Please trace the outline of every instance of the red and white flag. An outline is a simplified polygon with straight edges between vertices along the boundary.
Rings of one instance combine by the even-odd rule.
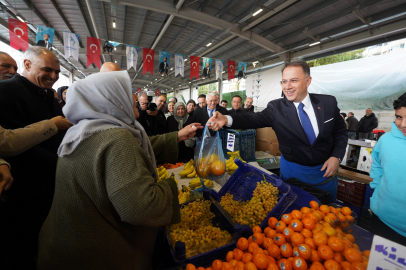
[[[232,61],[228,60],[228,80],[234,79],[235,77],[235,61]]]
[[[196,77],[197,80],[199,80],[199,71],[200,61],[200,57],[196,56],[190,56],[190,80],[194,77]]]
[[[151,75],[153,75],[154,61],[154,51],[153,49],[143,48],[143,75],[145,75],[147,71],[150,71]]]
[[[156,91],[156,96],[159,96],[160,92],[160,89],[156,89],[155,93]]]
[[[20,20],[12,18],[9,18],[8,22],[9,22],[10,45],[13,48],[17,50],[21,49],[21,50],[25,51],[29,48],[28,37],[28,32],[27,23],[25,22],[21,22]]]
[[[87,66],[89,66],[94,63],[99,69],[101,68],[101,64],[100,60],[101,54],[101,40],[97,38],[89,37],[88,35],[87,40]]]
[[[142,89],[143,88],[137,88],[137,92],[140,93],[141,93]]]

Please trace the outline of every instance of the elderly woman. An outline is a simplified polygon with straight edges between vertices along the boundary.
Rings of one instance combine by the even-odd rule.
[[[196,102],[192,99],[191,99],[187,102],[186,106],[187,112],[189,115],[190,116],[192,116],[194,111],[196,108]]]
[[[189,115],[186,111],[186,107],[183,102],[176,102],[174,109],[174,115],[170,116],[167,120],[168,130],[170,132],[178,131],[182,129],[185,125],[185,124],[189,117]],[[178,162],[186,162],[194,158],[194,152],[192,147],[194,146],[194,141],[189,140],[185,142],[183,141],[178,144]]]
[[[170,116],[174,115],[174,110],[175,102],[171,101],[167,104],[167,107],[165,111],[165,116],[167,120]]]
[[[56,174],[55,193],[51,209],[40,233],[39,240],[38,269],[151,269],[153,250],[158,227],[180,222],[180,217],[177,185],[173,178],[157,182],[156,159],[163,159],[167,162],[177,162],[177,149],[173,146],[193,135],[199,124],[194,124],[179,131],[149,138],[140,124],[136,121],[137,111],[132,93],[131,81],[126,70],[93,75],[74,83],[69,89],[68,101],[63,110],[66,116],[74,125],[66,134],[58,150],[59,161]]]

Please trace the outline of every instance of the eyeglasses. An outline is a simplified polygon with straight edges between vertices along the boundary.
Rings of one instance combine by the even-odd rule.
[[[280,81],[281,86],[282,85],[287,85],[288,83],[295,84],[304,79],[309,78],[309,76],[301,79],[298,79],[284,80]]]

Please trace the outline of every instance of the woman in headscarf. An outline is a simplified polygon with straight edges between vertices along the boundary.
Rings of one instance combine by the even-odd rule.
[[[166,120],[167,119],[169,118],[167,117],[174,115],[174,109],[175,103],[172,101],[170,101],[167,105],[167,107],[165,111]]]
[[[68,86],[62,86],[57,89],[57,93],[59,101],[59,102],[62,108],[66,103],[66,95],[68,88]]]
[[[187,111],[187,112],[191,118],[191,115],[192,117],[194,111],[196,108],[196,102],[192,99],[190,99],[187,103],[186,107]]]
[[[183,102],[177,102],[174,107],[174,115],[167,117],[168,132],[172,132],[180,130],[184,127],[190,115],[186,111],[186,107]],[[187,162],[194,157],[194,153],[193,148],[195,141],[192,139],[188,139],[190,140],[180,142],[178,145],[178,162]]]
[[[177,158],[177,143],[194,135],[196,127],[201,128],[198,123],[178,131],[148,138],[143,128],[136,120],[138,113],[132,93],[131,81],[126,70],[92,75],[70,86],[67,105],[63,109],[65,115],[74,125],[66,134],[58,150],[59,161],[56,174],[55,193],[51,209],[40,233],[39,240],[38,269],[132,269],[147,270],[152,268],[152,256],[158,227],[180,222],[180,217],[177,185],[173,178],[157,182],[156,160],[174,163]]]

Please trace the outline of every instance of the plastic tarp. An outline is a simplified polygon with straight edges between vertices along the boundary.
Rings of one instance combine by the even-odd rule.
[[[379,109],[384,110],[389,109],[393,109],[393,101],[406,91],[406,51],[401,51],[383,55],[370,57],[311,68],[312,81],[308,92],[313,93],[332,95],[336,97],[340,110],[365,110],[365,108]]]

